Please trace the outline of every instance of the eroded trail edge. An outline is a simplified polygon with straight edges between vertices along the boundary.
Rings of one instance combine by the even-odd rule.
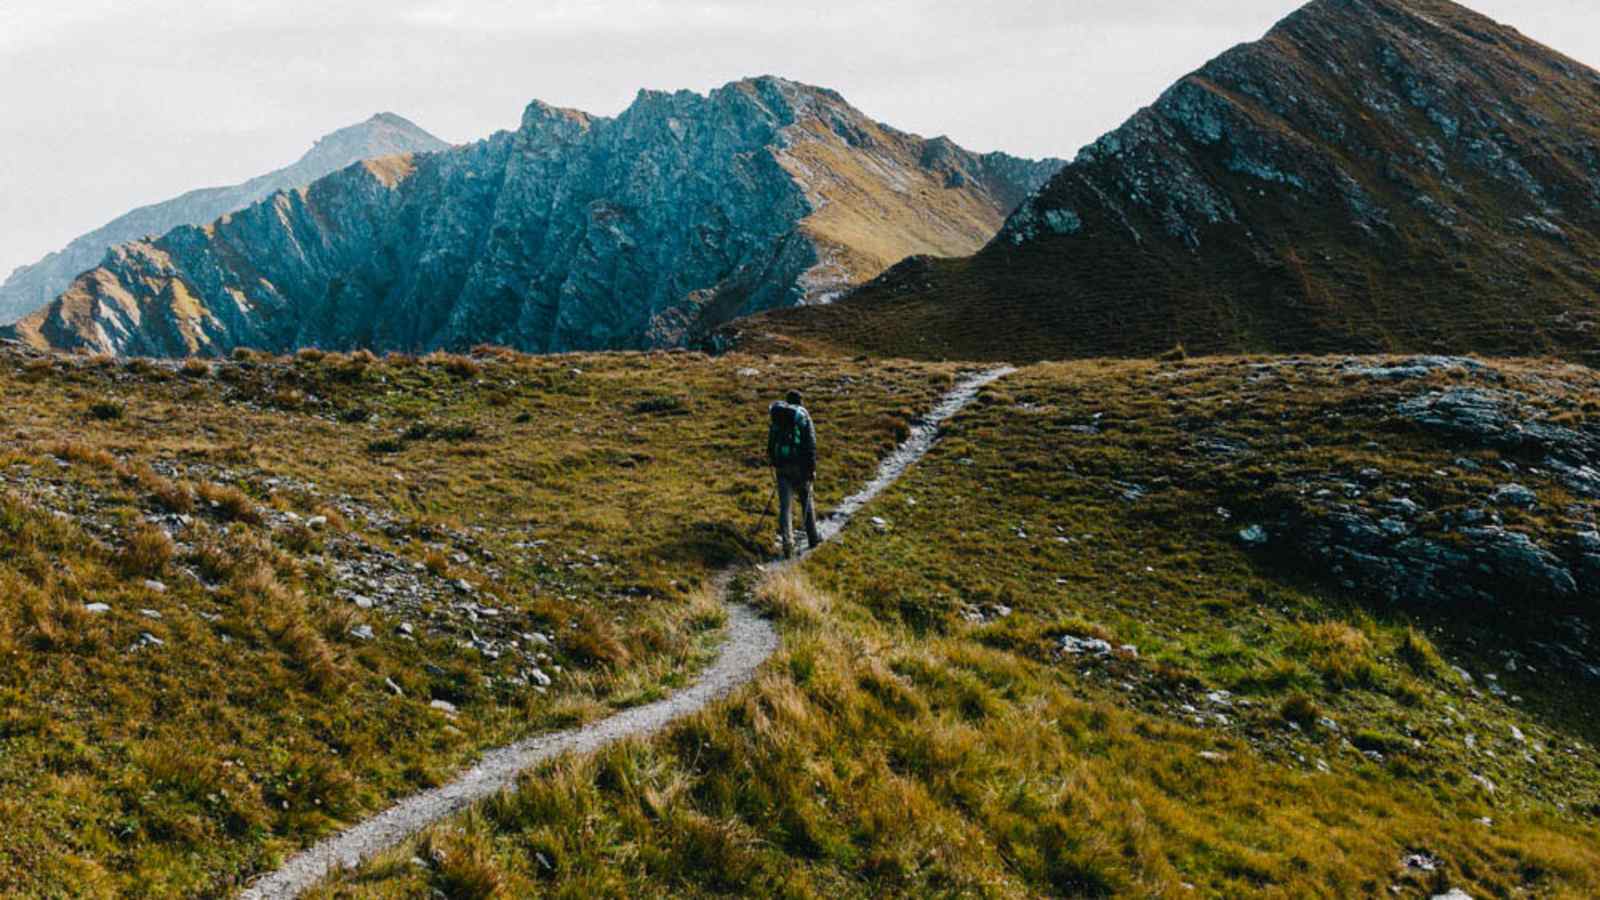
[[[396,846],[427,827],[501,791],[514,788],[518,773],[561,754],[591,752],[623,738],[654,735],[676,720],[700,710],[752,680],[759,666],[776,651],[780,641],[774,628],[750,606],[729,601],[725,640],[716,658],[693,685],[661,701],[623,711],[604,719],[575,729],[535,736],[485,753],[481,760],[449,783],[405,799],[381,813],[328,838],[298,854],[242,892],[242,900],[275,900],[296,897],[339,868],[354,868],[373,855]],[[835,538],[855,514],[895,482],[936,443],[941,424],[970,403],[984,387],[1016,370],[1006,366],[962,379],[925,417],[914,423],[910,437],[882,461],[875,477],[860,491],[843,501],[819,528],[825,541]],[[717,577],[717,589],[726,597],[734,573],[731,569]]]

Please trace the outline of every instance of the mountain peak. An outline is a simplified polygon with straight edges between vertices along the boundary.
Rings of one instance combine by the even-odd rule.
[[[77,275],[95,266],[113,246],[149,236],[163,234],[183,225],[201,225],[246,207],[275,192],[305,186],[322,177],[359,161],[420,152],[438,152],[450,146],[394,112],[380,112],[365,120],[322,136],[296,163],[236,185],[195,190],[168,201],[136,209],[79,238],[61,250],[32,265],[20,268],[0,286],[0,323],[12,322],[47,304],[68,288]]]
[[[527,104],[519,131],[441,152],[366,162],[367,178],[334,174],[306,190],[277,195],[205,228],[181,228],[149,244],[151,252],[113,254],[19,329],[31,342],[155,356],[225,352],[234,347],[363,346],[379,350],[469,346],[487,341],[540,351],[680,345],[734,317],[761,309],[829,299],[910,254],[969,254],[989,239],[1016,203],[1057,169],[1054,163],[974,155],[948,142],[932,144],[872,121],[826,90],[770,76],[729,83],[708,93],[643,91],[629,108],[611,120],[537,101]],[[368,134],[345,132],[319,143],[318,153]]]
[[[1262,40],[1232,48],[1170,87],[1157,101],[1090,146],[1015,212],[994,241],[973,260],[907,265],[834,308],[774,316],[775,325],[801,337],[857,334],[871,326],[850,315],[893,314],[896,324],[875,329],[871,349],[898,354],[1009,358],[1154,354],[1181,343],[1191,352],[1361,352],[1385,350],[1557,354],[1600,360],[1596,341],[1600,246],[1600,73],[1448,0],[1316,0],[1278,23]]]

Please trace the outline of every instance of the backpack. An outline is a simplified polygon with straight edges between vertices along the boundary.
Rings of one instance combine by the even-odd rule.
[[[775,435],[772,450],[774,463],[778,465],[792,465],[802,462],[804,454],[803,411],[799,408],[784,404],[777,404],[772,407],[772,417]]]

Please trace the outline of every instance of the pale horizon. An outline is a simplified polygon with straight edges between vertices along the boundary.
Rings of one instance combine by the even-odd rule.
[[[1068,158],[1157,97],[1169,84],[1233,45],[1256,39],[1300,4],[1278,0],[1244,0],[1217,11],[1157,0],[1062,2],[1012,0],[981,9],[944,0],[856,5],[827,0],[804,9],[772,9],[741,1],[552,2],[531,10],[509,0],[322,3],[288,0],[269,9],[231,0],[192,9],[173,0],[14,1],[0,11],[0,83],[30,87],[6,101],[0,137],[0,278],[129,210],[195,189],[235,183],[292,163],[320,136],[383,112],[395,112],[450,143],[466,143],[514,126],[533,99],[608,116],[624,110],[640,89],[705,91],[741,78],[770,74],[834,89],[869,115],[904,131],[949,137],[970,150]],[[1469,5],[1590,66],[1600,62],[1600,10],[1573,0],[1491,1]]]

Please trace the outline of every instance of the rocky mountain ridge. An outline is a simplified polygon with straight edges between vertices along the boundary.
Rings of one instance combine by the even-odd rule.
[[[1262,41],[1234,48],[1185,78],[1117,130],[1095,142],[1013,215],[995,241],[970,260],[912,260],[848,302],[828,310],[785,313],[739,327],[747,340],[769,334],[921,356],[1033,358],[1160,353],[1181,344],[1190,351],[1436,352],[1543,353],[1598,359],[1593,330],[1600,318],[1600,273],[1592,263],[1600,246],[1600,73],[1448,0],[1315,0],[1276,26]]]
[[[368,161],[201,227],[179,228],[157,240],[121,245],[47,309],[19,324],[15,333],[32,345],[132,355],[216,355],[241,346],[281,351],[307,346],[415,351],[495,343],[535,352],[673,346],[740,315],[781,306],[826,301],[911,254],[957,255],[974,251],[992,236],[1009,212],[1061,164],[972,154],[943,139],[925,140],[873,122],[832,91],[766,77],[737,82],[707,94],[644,92],[616,119],[531,103],[518,129],[443,153]]]
[[[166,232],[183,225],[201,225],[266,198],[277,191],[298,188],[360,160],[412,152],[431,152],[445,149],[448,145],[398,114],[382,112],[361,123],[332,132],[320,139],[294,164],[235,185],[194,190],[170,200],[134,209],[31,265],[20,267],[0,287],[0,324],[9,324],[47,305],[69,287],[75,277],[97,265],[113,246]]]

